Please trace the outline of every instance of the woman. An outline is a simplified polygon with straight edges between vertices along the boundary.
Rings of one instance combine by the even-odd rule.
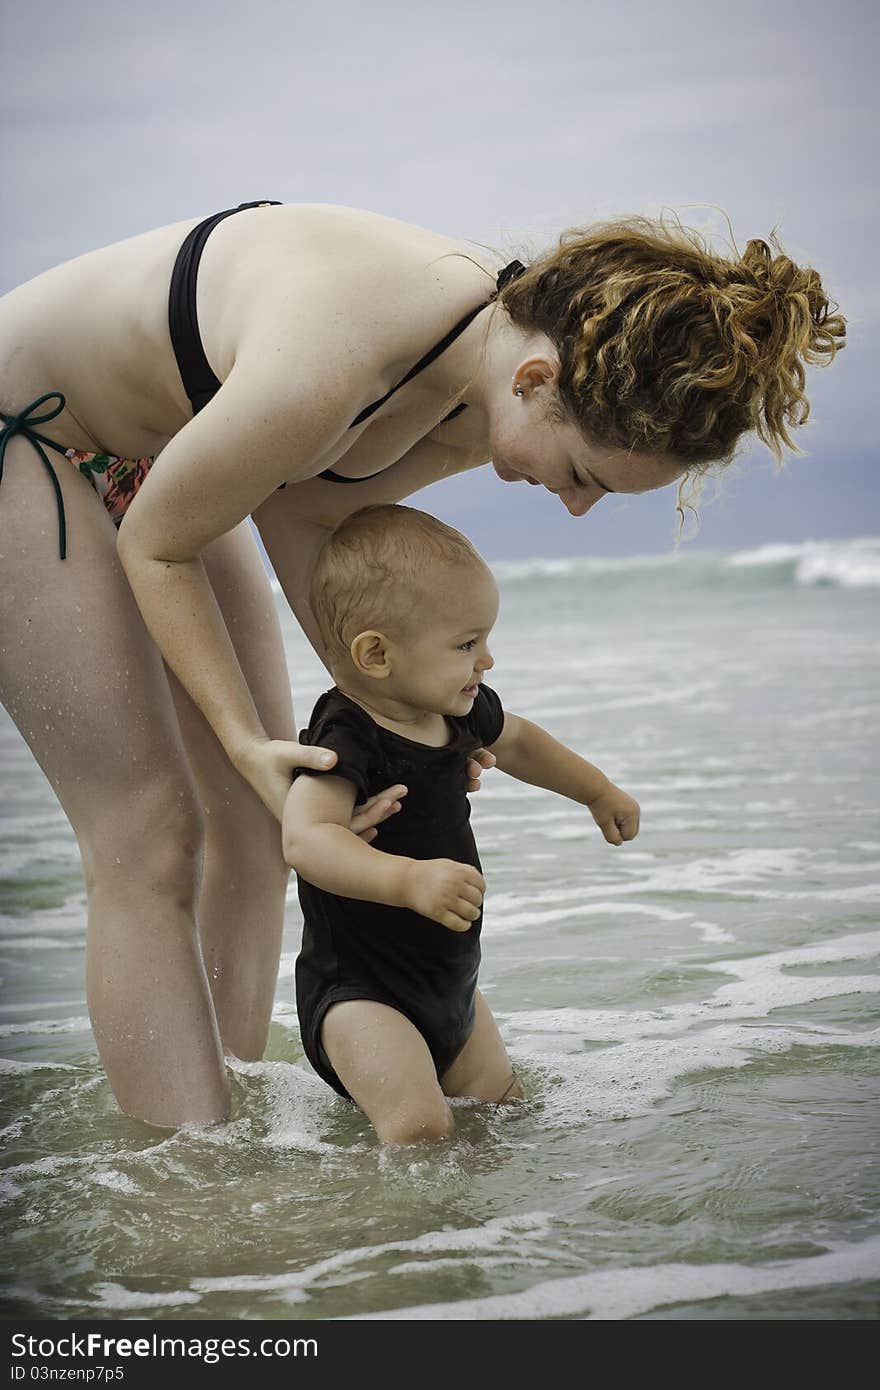
[[[500,479],[543,485],[579,516],[609,492],[638,493],[682,481],[731,455],[740,436],[754,429],[778,453],[807,412],[802,362],[829,360],[843,340],[844,321],[832,315],[818,276],[754,241],[733,261],[709,254],[692,234],[636,219],[571,234],[527,270],[516,261],[499,273],[452,239],[380,216],[344,208],[264,203],[147,233],[50,270],[0,301],[5,470],[0,488],[0,694],[54,788],[77,836],[90,898],[86,990],[100,1055],[122,1109],[156,1125],[219,1121],[229,1112],[223,1050],[251,1060],[263,1054],[277,973],[286,881],[277,823],[294,766],[312,766],[320,750],[298,746],[279,630],[268,581],[246,519],[254,517],[290,606],[320,653],[320,640],[305,600],[311,563],[327,532],[356,507],[404,499],[430,482],[492,462]],[[394,788],[352,826],[365,835],[393,806]]]

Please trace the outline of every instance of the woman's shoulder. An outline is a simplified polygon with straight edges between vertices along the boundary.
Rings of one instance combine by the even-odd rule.
[[[494,290],[494,257],[475,251],[462,241],[379,213],[331,204],[290,204],[258,210],[249,224],[232,217],[218,227],[210,254],[205,253],[202,289],[206,299],[215,295],[226,305],[227,316],[232,303],[241,306],[243,329],[257,321],[287,324],[293,329],[316,312],[325,332],[342,331],[348,338],[376,343],[390,333],[389,346],[422,318],[444,320]],[[242,292],[231,298],[230,279]],[[408,342],[400,346],[404,353],[411,349]]]

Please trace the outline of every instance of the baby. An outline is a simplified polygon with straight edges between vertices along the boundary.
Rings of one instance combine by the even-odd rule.
[[[504,772],[587,806],[609,843],[620,844],[638,834],[639,805],[600,772],[532,722],[506,711],[482,677],[494,666],[487,642],[498,613],[498,589],[486,564],[462,534],[423,512],[394,504],[365,507],[342,523],[320,551],[312,579],[310,601],[337,686],[320,697],[301,741],[335,750],[338,761],[327,774],[298,770],[283,815],[284,857],[296,869],[305,930],[296,969],[297,1005],[304,1050],[319,1077],[363,1108],[382,1142],[402,1144],[448,1137],[455,1127],[446,1096],[495,1102],[523,1096],[493,1017],[477,987],[484,881],[469,818],[466,765],[469,754],[486,747]],[[401,799],[399,811],[380,826],[369,845],[348,828],[353,808],[389,785]]]

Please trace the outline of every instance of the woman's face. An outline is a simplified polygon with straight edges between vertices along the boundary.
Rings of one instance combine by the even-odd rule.
[[[575,426],[546,418],[540,411],[540,403],[533,398],[529,401],[514,401],[504,420],[498,421],[490,439],[491,456],[496,474],[504,482],[526,482],[536,486],[541,485],[558,497],[572,516],[583,516],[608,493],[638,494],[667,486],[679,480],[685,471],[685,464],[665,454],[641,454],[587,441]]]
[[[679,480],[685,471],[684,463],[667,455],[628,452],[610,445],[588,442],[573,425],[546,420],[522,420],[518,431],[511,431],[508,437],[492,441],[492,465],[502,482],[531,482],[531,486],[543,486],[560,500],[573,517],[581,517],[611,492],[652,492]]]

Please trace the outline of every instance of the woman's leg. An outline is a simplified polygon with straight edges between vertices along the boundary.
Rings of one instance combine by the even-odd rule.
[[[246,781],[237,774],[209,725],[173,676],[171,684],[187,754],[196,783],[204,821],[204,857],[198,911],[202,948],[224,1050],[245,1060],[259,1060],[266,1046],[277,977],[289,870],[283,858],[279,825]],[[290,688],[278,618],[267,574],[249,526],[245,523],[211,545],[202,557],[264,727],[276,739],[296,739]]]
[[[57,469],[68,517],[68,559],[58,559],[55,510],[50,484],[32,447],[19,437],[9,444],[0,494],[0,695],[60,800],[78,839],[88,892],[87,995],[97,1045],[115,1095],[124,1111],[159,1126],[221,1121],[228,1111],[228,1088],[211,998],[200,951],[194,912],[201,855],[201,819],[161,658],[149,637],[116,556],[116,532],[95,493],[78,473],[59,459]]]

